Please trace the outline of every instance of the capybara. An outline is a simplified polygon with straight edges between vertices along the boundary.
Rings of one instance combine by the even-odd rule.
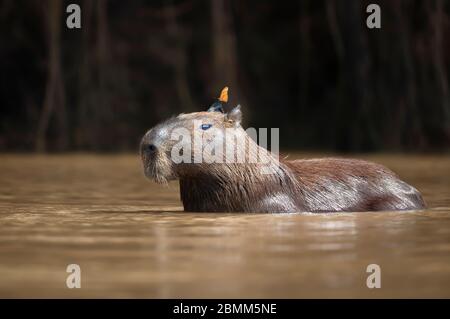
[[[222,105],[223,99],[217,102],[206,112],[198,112],[179,115],[157,125],[148,131],[142,139],[140,149],[145,175],[159,183],[165,183],[169,180],[179,179],[180,193],[185,211],[210,212],[340,212],[398,210],[415,210],[424,208],[425,204],[420,193],[413,187],[403,181],[394,173],[382,165],[362,160],[338,158],[332,158],[289,160],[279,158],[256,143],[241,126],[242,111],[239,105],[227,113],[223,113]],[[232,130],[232,134],[225,133]]]

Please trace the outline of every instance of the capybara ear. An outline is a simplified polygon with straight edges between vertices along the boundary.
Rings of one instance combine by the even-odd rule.
[[[226,119],[230,122],[232,122],[235,127],[239,126],[242,120],[242,114],[241,107],[242,106],[238,105],[230,111],[226,116]]]

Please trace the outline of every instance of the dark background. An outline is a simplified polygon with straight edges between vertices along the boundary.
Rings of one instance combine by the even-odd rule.
[[[191,0],[177,1],[111,1],[1,0],[0,5],[0,151],[136,151],[140,137],[154,124],[177,113],[205,110],[226,84],[230,87],[231,104],[241,103],[244,111],[244,127],[280,127],[281,146],[285,148],[344,152],[379,151],[404,151],[425,152],[448,151],[450,143],[450,92],[448,75],[450,70],[450,2],[445,0],[343,1],[260,1]],[[81,29],[67,29],[66,5],[77,2],[81,7]],[[366,7],[371,2],[381,6],[382,29],[368,29]]]

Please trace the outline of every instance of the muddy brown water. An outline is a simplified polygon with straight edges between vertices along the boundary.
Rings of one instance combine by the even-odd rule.
[[[430,208],[424,211],[402,212],[308,214],[268,214],[184,213],[178,198],[178,187],[175,182],[166,189],[143,178],[138,157],[134,155],[77,155],[46,156],[26,155],[0,155],[0,297],[72,297],[211,298],[244,297],[251,298],[351,297],[450,297],[450,156],[379,155],[362,157],[387,165],[423,193]],[[366,285],[366,266],[377,263],[381,268],[381,289],[369,289]],[[66,266],[77,263],[81,268],[81,289],[68,289]]]

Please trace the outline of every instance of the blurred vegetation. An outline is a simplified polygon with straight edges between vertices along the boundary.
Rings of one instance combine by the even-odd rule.
[[[242,103],[246,127],[280,127],[281,147],[341,151],[431,151],[448,150],[450,143],[450,90],[449,86],[450,50],[450,2],[445,0],[343,1],[334,0],[270,1],[237,1],[216,0],[116,1],[2,0],[0,4],[0,92],[1,99],[0,150],[43,151],[89,150],[96,151],[135,151],[140,137],[154,124],[176,113],[205,110],[225,84],[230,86],[231,104]],[[66,28],[66,6],[71,3],[79,3],[82,11],[82,29]],[[366,7],[371,1],[381,6],[382,29],[366,28]]]

